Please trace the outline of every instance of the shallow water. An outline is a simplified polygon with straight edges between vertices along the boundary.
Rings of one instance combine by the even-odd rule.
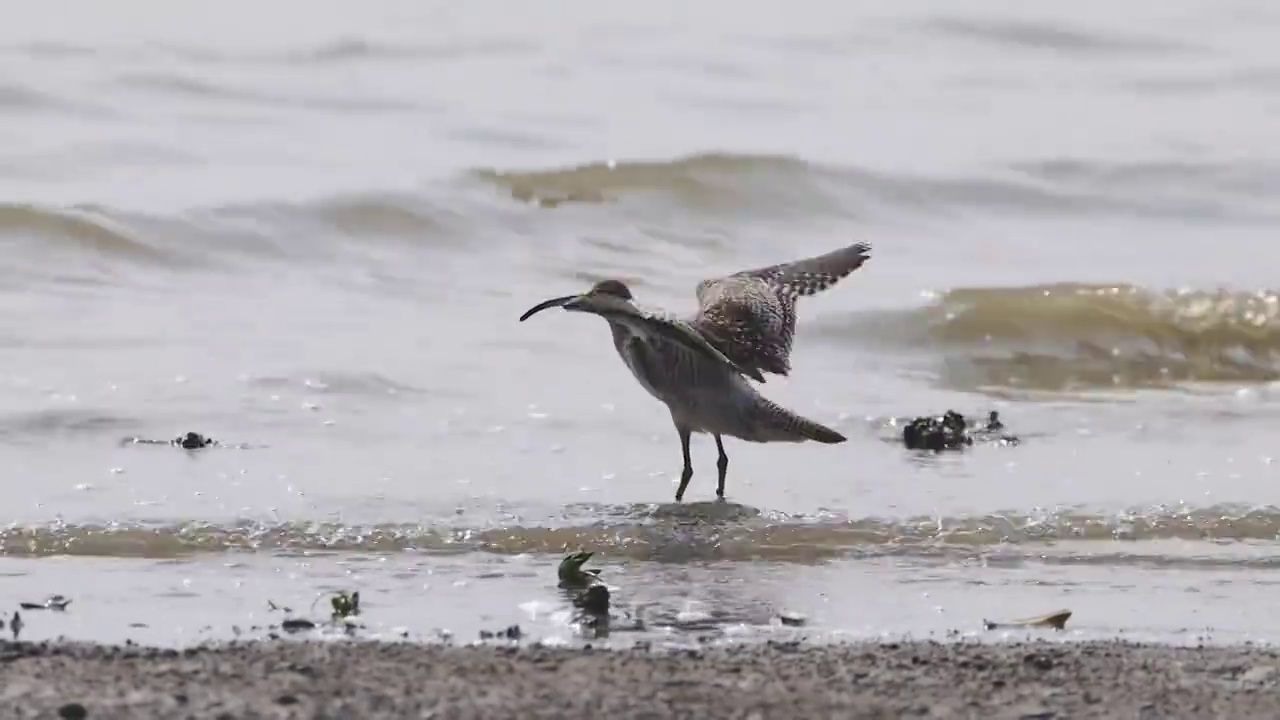
[[[610,8],[574,2],[555,13],[481,5],[282,3],[265,12],[234,2],[196,9],[124,0],[32,6],[0,26],[0,393],[0,519],[0,603],[74,595],[69,613],[29,616],[27,635],[184,642],[262,623],[267,598],[300,606],[339,584],[366,589],[369,624],[425,637],[443,627],[462,637],[515,622],[553,638],[567,632],[553,567],[564,547],[594,549],[619,604],[652,602],[675,636],[781,634],[772,613],[794,608],[820,636],[942,633],[1070,606],[1080,633],[1277,639],[1280,626],[1259,611],[1280,557],[1274,426],[1280,411],[1280,285],[1275,281],[1280,93],[1279,12],[1263,3],[1078,3],[1054,8],[920,2],[887,9],[835,2],[757,10],[723,4]],[[849,436],[842,446],[729,444],[729,505],[714,505],[715,445],[699,436],[686,507],[671,504],[681,457],[667,413],[628,376],[600,321],[554,312],[517,324],[527,306],[610,275],[625,278],[646,303],[690,312],[699,278],[824,252],[860,239],[873,243],[873,260],[835,288],[803,302],[791,378],[770,377],[764,394]],[[902,450],[893,419],[953,409],[976,415],[995,408],[1024,443],[934,458]],[[119,443],[125,437],[169,438],[191,429],[246,448],[198,451]],[[713,620],[682,629],[675,617],[701,611]]]

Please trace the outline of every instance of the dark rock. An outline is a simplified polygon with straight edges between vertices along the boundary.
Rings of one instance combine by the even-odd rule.
[[[211,438],[207,438],[195,432],[189,432],[173,442],[185,449],[200,449],[217,443]]]
[[[1054,661],[1046,654],[1029,654],[1024,657],[1024,663],[1039,670],[1046,671],[1054,668]]]
[[[961,414],[953,410],[947,410],[942,416],[923,416],[915,418],[904,426],[902,435],[903,443],[908,449],[938,452],[961,449],[972,446],[976,440],[1012,445],[1019,444],[1019,438],[1002,433],[1004,426],[995,410],[990,412],[984,426],[972,425]]]
[[[296,632],[313,629],[317,626],[313,621],[303,618],[291,618],[284,620],[281,624],[281,628],[287,632]]]
[[[574,604],[586,613],[597,615],[603,615],[608,613],[610,609],[610,593],[607,587],[600,585],[594,585],[575,597]]]
[[[958,449],[972,445],[973,441],[966,428],[966,422],[960,414],[950,409],[941,416],[924,416],[915,418],[903,428],[903,442],[908,449],[917,450],[941,451]]]
[[[62,706],[58,709],[58,715],[65,720],[82,720],[88,717],[87,709],[82,705],[78,703],[69,703]]]

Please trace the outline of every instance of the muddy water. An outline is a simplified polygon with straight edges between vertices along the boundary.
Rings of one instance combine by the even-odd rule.
[[[466,636],[516,623],[545,637],[567,637],[567,601],[555,587],[554,566],[564,547],[593,549],[620,606],[641,605],[647,633],[669,638],[772,636],[780,610],[804,612],[817,636],[969,632],[994,619],[1072,607],[1081,634],[1138,634],[1167,641],[1280,637],[1280,625],[1259,611],[1280,557],[1274,431],[1280,412],[1280,299],[1276,268],[1280,56],[1271,42],[1280,16],[1262,4],[1081,4],[1032,12],[982,2],[963,11],[925,1],[886,12],[834,3],[767,11],[651,5],[622,12],[585,4],[555,14],[398,2],[370,8],[283,4],[266,13],[239,2],[183,12],[157,2],[34,7],[0,28],[0,394],[0,603],[73,595],[68,613],[28,613],[26,635],[177,642],[265,631],[267,599],[302,609],[333,588],[363,589],[371,632]],[[766,395],[849,436],[842,446],[730,444],[729,504],[714,504],[715,445],[698,437],[687,504],[672,504],[681,453],[667,414],[625,371],[600,320],[554,312],[517,324],[527,306],[607,276],[623,277],[646,303],[691,312],[698,279],[822,252],[859,240],[873,243],[873,260],[834,289],[803,301],[791,377],[768,379]],[[1024,443],[939,457],[910,453],[895,444],[899,418],[951,408],[976,416],[995,408]],[[119,442],[126,437],[171,438],[191,429],[240,447],[196,451]]]

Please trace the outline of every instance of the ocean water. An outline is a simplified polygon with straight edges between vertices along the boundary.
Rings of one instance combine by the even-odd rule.
[[[954,3],[608,4],[233,2],[200,5],[120,0],[29,5],[0,24],[0,610],[56,592],[74,598],[66,613],[27,611],[25,636],[182,643],[257,633],[280,618],[267,601],[319,615],[331,590],[362,590],[369,634],[467,638],[514,623],[548,642],[575,638],[554,568],[564,550],[591,549],[621,613],[643,613],[645,629],[617,636],[672,641],[777,637],[991,636],[981,622],[1072,608],[1068,637],[1122,635],[1171,642],[1280,638],[1280,622],[1265,611],[1280,561],[1276,427],[1280,417],[1280,205],[1280,10],[1264,2],[1087,2],[1019,7],[993,2]],[[692,313],[699,279],[826,252],[859,240],[873,244],[872,260],[834,288],[801,302],[792,374],[761,386],[766,396],[849,436],[843,445],[755,445],[729,440],[728,503],[714,503],[715,443],[695,436],[693,481],[682,506],[673,504],[681,451],[667,412],[628,375],[599,319],[555,312],[516,322],[527,307],[609,276],[624,279],[644,303]],[[898,444],[901,418],[950,410],[978,416],[995,409],[1023,443],[934,456]],[[236,446],[193,451],[121,440],[168,439],[192,430]],[[806,628],[779,627],[780,611],[805,613]]]

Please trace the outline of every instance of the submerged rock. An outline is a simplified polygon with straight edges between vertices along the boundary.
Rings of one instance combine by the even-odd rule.
[[[186,450],[196,450],[214,447],[232,449],[248,449],[266,447],[265,445],[245,443],[226,443],[195,432],[188,432],[175,438],[167,440],[142,438],[138,437],[127,437],[120,440],[120,445],[139,444],[172,446],[182,448]]]
[[[196,432],[188,432],[176,438],[168,440],[160,440],[132,437],[123,439],[120,444],[139,444],[168,445],[191,450],[224,445],[220,442]]]
[[[186,449],[197,449],[219,444],[213,438],[207,438],[198,433],[193,432],[189,432],[171,442]]]

